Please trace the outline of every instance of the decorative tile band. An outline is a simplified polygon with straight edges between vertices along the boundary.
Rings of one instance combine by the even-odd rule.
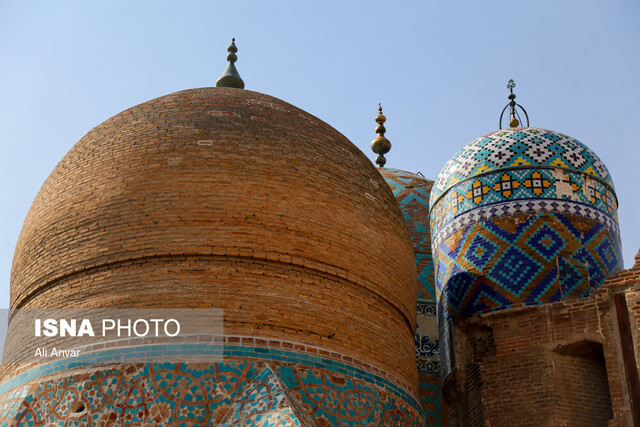
[[[132,347],[115,347],[84,353],[75,358],[57,359],[52,362],[34,367],[21,373],[0,385],[0,395],[27,383],[52,375],[79,368],[86,368],[91,365],[121,364],[139,359],[156,357],[161,360],[163,356],[183,356],[187,358],[195,355],[208,354],[215,357],[270,360],[279,363],[293,363],[326,370],[367,382],[384,389],[406,402],[416,410],[421,411],[419,404],[409,392],[380,375],[384,372],[377,370],[376,374],[364,369],[365,364],[346,356],[311,347],[299,346],[301,350],[296,351],[291,343],[280,342],[280,347],[269,346],[273,341],[247,337],[226,337],[226,344],[200,343],[151,345]],[[242,345],[241,341],[248,342],[263,341],[265,345]],[[302,350],[316,350],[317,354],[312,354]]]
[[[576,202],[596,209],[606,214],[613,220],[617,222],[617,204],[614,193],[605,185],[587,174],[554,168],[539,168],[535,169],[511,169],[482,175],[456,184],[450,188],[432,208],[431,219],[432,228],[436,234],[438,229],[458,215],[477,208],[505,202],[523,200],[554,199],[558,202]]]
[[[418,302],[417,307],[417,323],[415,340],[416,350],[416,360],[419,373],[440,375],[439,352],[439,343],[435,303],[425,302]]]
[[[492,204],[471,210],[457,216],[440,227],[437,231],[433,230],[433,246],[434,252],[442,242],[454,233],[474,223],[513,215],[526,214],[555,213],[573,215],[593,220],[605,225],[616,238],[619,246],[620,235],[618,222],[606,213],[593,207],[577,202],[553,199],[524,199]]]
[[[364,425],[390,426],[424,426],[422,413],[394,395],[363,380],[320,368],[292,363],[230,357],[221,362],[210,364],[167,363],[117,364],[98,367],[92,370],[80,369],[47,378],[39,378],[2,394],[0,401],[0,425],[40,426],[45,425],[85,426],[90,425],[216,425],[225,426],[248,425],[263,427],[283,425],[306,425],[312,422],[322,425],[339,425],[353,427]]]
[[[417,315],[421,317],[434,318],[436,317],[437,311],[436,307],[434,303],[426,302],[420,302],[420,300],[417,304]]]

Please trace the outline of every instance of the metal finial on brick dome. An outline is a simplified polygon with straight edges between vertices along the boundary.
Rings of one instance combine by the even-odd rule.
[[[237,60],[237,56],[236,53],[238,50],[235,44],[235,38],[232,38],[232,42],[227,50],[230,53],[226,56],[229,63],[227,67],[221,76],[216,83],[216,87],[230,87],[244,89],[245,85],[236,68],[234,64]]]
[[[499,124],[499,128],[502,129],[502,121],[503,115],[507,108],[510,108],[510,116],[509,127],[514,128],[520,126],[521,122],[519,112],[518,114],[517,107],[524,113],[526,119],[527,125],[525,126],[529,127],[529,120],[528,115],[525,109],[520,105],[515,102],[516,95],[513,93],[513,89],[517,86],[516,85],[513,79],[510,79],[506,87],[511,91],[508,97],[510,101],[503,109],[500,116]]]
[[[372,151],[378,155],[375,161],[378,167],[384,167],[387,159],[383,156],[390,151],[391,147],[391,142],[383,135],[386,131],[384,124],[386,121],[386,117],[382,113],[382,108],[380,103],[379,106],[379,113],[375,120],[378,124],[374,131],[379,135],[371,142],[371,147]]]

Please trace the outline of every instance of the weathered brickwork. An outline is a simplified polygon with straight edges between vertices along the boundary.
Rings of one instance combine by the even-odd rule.
[[[552,354],[553,370],[553,388],[557,397],[554,407],[556,411],[555,418],[556,423],[567,425],[576,424],[598,426],[607,426],[609,420],[613,418],[606,368],[601,345],[582,342],[569,347],[566,351],[557,351]]]
[[[118,265],[103,266],[69,278],[48,293],[52,302],[40,301],[39,308],[53,307],[57,298],[66,300],[71,306],[139,308],[141,302],[152,301],[152,307],[184,307],[201,308],[214,306],[223,309],[225,334],[253,336],[289,340],[324,347],[359,358],[359,352],[370,355],[381,352],[385,355],[393,355],[398,349],[406,346],[400,333],[406,326],[393,317],[398,313],[386,306],[381,298],[370,292],[364,292],[351,281],[290,264],[230,257],[175,257],[134,260]],[[412,339],[405,366],[389,357],[383,365],[373,359],[368,360],[393,373],[415,367],[414,351]],[[398,379],[412,389],[414,384],[402,376]],[[376,343],[375,336],[387,335],[386,340]],[[122,283],[132,284],[125,293],[122,289]],[[194,299],[194,295],[203,295],[203,300]],[[372,314],[372,307],[378,307]]]

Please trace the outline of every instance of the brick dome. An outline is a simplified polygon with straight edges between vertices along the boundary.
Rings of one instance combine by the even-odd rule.
[[[390,189],[366,156],[336,130],[315,117],[277,98],[250,91],[228,88],[202,88],[173,93],[130,108],[94,128],[67,153],[42,186],[26,218],[16,247],[11,278],[11,307],[223,307],[226,334],[281,339],[331,349],[377,365],[414,389],[416,382],[413,329],[416,303],[416,277],[413,252],[402,214]]]

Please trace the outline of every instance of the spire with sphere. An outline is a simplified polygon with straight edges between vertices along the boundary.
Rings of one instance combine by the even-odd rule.
[[[391,143],[384,135],[386,131],[384,124],[386,121],[386,117],[382,113],[382,108],[380,103],[379,106],[379,113],[375,120],[378,124],[374,131],[379,135],[371,142],[371,147],[372,151],[378,155],[375,161],[378,167],[384,167],[387,159],[383,156],[390,151],[391,147]]]

